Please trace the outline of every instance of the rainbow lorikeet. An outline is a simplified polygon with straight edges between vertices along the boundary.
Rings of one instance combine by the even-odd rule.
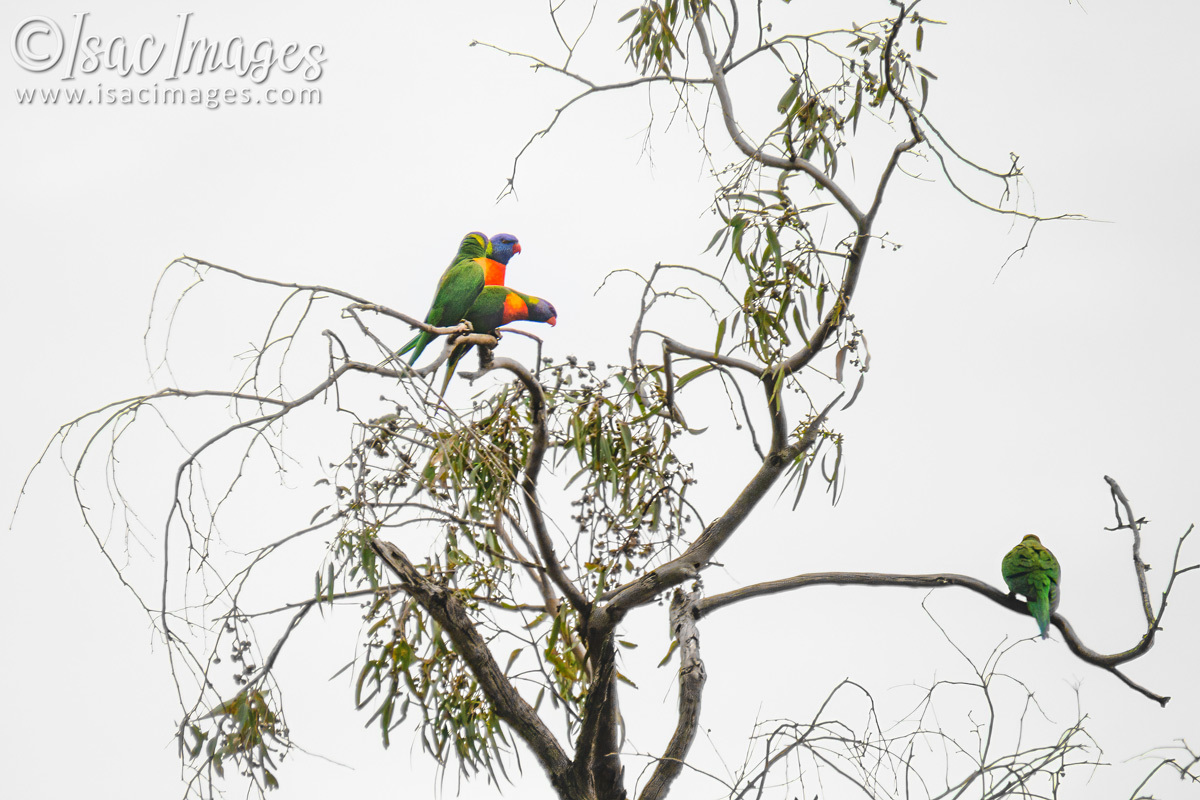
[[[1030,612],[1037,622],[1043,639],[1047,638],[1050,616],[1059,604],[1060,565],[1054,555],[1043,546],[1036,535],[1029,534],[1003,558],[1001,569],[1003,577],[1011,593],[1024,595]]]
[[[464,318],[485,285],[485,273],[493,251],[491,243],[483,233],[471,232],[463,238],[456,256],[440,278],[433,301],[425,319],[426,324],[439,327],[452,326]],[[398,356],[414,350],[408,364],[413,365],[435,335],[422,330],[397,352]]]
[[[544,322],[554,326],[556,322],[556,310],[550,302],[501,286],[488,286],[483,289],[465,317],[471,323],[474,332],[495,335],[497,327],[518,321]],[[465,343],[456,346],[449,359],[447,371],[441,387],[444,395],[458,362],[474,345]]]
[[[518,240],[514,235],[506,233],[495,234],[490,239],[493,249],[489,264],[485,266],[485,286],[504,286],[506,266],[513,256],[521,252],[521,247]]]

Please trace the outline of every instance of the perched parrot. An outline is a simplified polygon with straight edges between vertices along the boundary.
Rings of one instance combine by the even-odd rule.
[[[1003,577],[1011,593],[1023,595],[1027,601],[1030,612],[1037,622],[1043,639],[1047,638],[1051,613],[1057,608],[1059,601],[1060,566],[1054,555],[1043,546],[1036,535],[1029,534],[1003,558],[1001,569]]]
[[[426,323],[433,326],[444,327],[455,325],[465,317],[484,286],[486,273],[492,252],[492,245],[484,233],[472,232],[463,238],[456,256],[440,278],[433,301],[425,319]],[[408,364],[413,365],[435,335],[422,330],[397,352],[398,356],[414,350]]]
[[[550,302],[512,290],[503,286],[488,286],[483,289],[465,317],[471,324],[474,332],[495,335],[497,327],[518,321],[546,322],[552,326],[556,324],[556,310]],[[474,346],[468,343],[456,346],[448,361],[448,366],[442,387],[443,396],[458,362]]]
[[[506,266],[513,256],[521,252],[521,247],[517,238],[513,234],[501,233],[491,237],[491,242],[493,249],[489,264],[485,265],[485,286],[505,286],[505,278]]]

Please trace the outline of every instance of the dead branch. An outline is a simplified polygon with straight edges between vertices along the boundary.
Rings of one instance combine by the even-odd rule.
[[[1148,566],[1141,558],[1141,527],[1147,521],[1143,518],[1136,518],[1128,500],[1116,480],[1105,474],[1104,479],[1108,484],[1113,498],[1117,526],[1108,530],[1114,531],[1126,529],[1132,532],[1132,559],[1148,627],[1148,634],[1152,639],[1156,628],[1156,622],[1153,608],[1151,603],[1145,574]],[[1123,522],[1121,517],[1121,509],[1125,510],[1126,518]]]

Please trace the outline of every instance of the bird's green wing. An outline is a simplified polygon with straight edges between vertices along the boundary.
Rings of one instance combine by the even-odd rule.
[[[497,327],[505,323],[505,306],[509,294],[516,294],[502,286],[484,286],[463,318],[471,324],[473,332],[494,334]],[[444,395],[458,363],[474,345],[467,343],[456,346],[448,361],[447,371],[442,384],[442,394]]]
[[[1029,592],[1028,575],[1032,565],[1026,544],[1021,543],[1008,552],[1003,559],[1001,568],[1003,577],[1010,591],[1027,596]]]
[[[439,280],[435,295],[425,319],[427,324],[439,327],[454,325],[464,318],[484,284],[484,269],[483,262],[491,251],[492,245],[484,234],[473,231],[464,237],[454,258]],[[427,345],[436,336],[426,331],[420,331],[396,354],[401,355],[413,350],[408,364],[414,364]]]

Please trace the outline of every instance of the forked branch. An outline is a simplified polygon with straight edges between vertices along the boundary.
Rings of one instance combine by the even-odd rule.
[[[633,608],[652,602],[657,595],[699,575],[736,531],[789,465],[815,444],[822,426],[834,406],[841,399],[840,395],[808,423],[803,435],[795,442],[779,450],[770,452],[759,469],[724,514],[711,522],[684,553],[659,568],[604,594],[601,600],[607,604],[607,613],[616,619]]]
[[[1156,620],[1149,593],[1146,577],[1147,564],[1141,559],[1141,527],[1146,522],[1145,518],[1136,518],[1129,502],[1116,480],[1105,474],[1104,479],[1110,488],[1114,504],[1114,511],[1118,524],[1110,531],[1129,530],[1132,534],[1132,559],[1148,627],[1148,634],[1152,639],[1156,626]],[[1124,521],[1120,513],[1123,509],[1125,513]]]

